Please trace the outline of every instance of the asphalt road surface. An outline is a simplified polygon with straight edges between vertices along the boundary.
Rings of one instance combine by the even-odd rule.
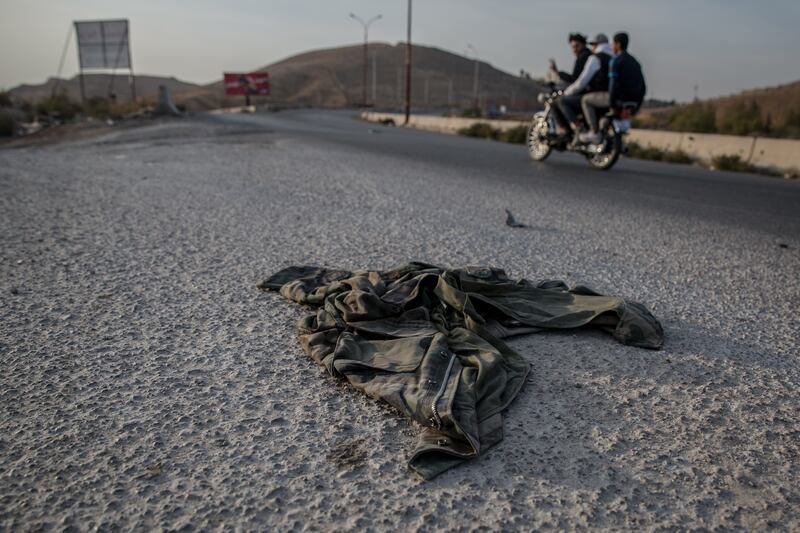
[[[237,526],[243,530],[402,529],[663,528],[800,529],[800,321],[800,182],[624,159],[610,172],[593,171],[579,156],[556,154],[544,163],[531,162],[521,146],[367,124],[347,112],[298,111],[247,115],[207,115],[164,121],[95,138],[48,146],[0,149],[0,530],[77,529],[209,529]],[[528,383],[505,415],[505,441],[478,458],[425,483],[405,467],[419,428],[330,377],[306,357],[294,338],[294,323],[307,312],[254,286],[272,272],[292,264],[384,269],[415,260],[448,266],[493,265],[518,278],[555,278],[645,303],[665,325],[665,348],[657,353],[624,346],[593,330],[527,335],[509,343],[533,365]],[[506,208],[528,229],[505,226]]]

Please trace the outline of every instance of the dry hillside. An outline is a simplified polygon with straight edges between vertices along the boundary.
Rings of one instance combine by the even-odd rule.
[[[272,94],[269,99],[275,102],[323,107],[340,107],[360,104],[362,99],[363,47],[358,45],[306,52],[257,69],[269,71],[272,84]],[[413,66],[412,81],[413,102],[415,108],[470,107],[473,102],[473,76],[474,60],[436,48],[416,45],[412,49]],[[405,44],[370,43],[369,52],[368,99],[378,107],[389,108],[401,106],[403,99],[403,72]],[[540,89],[536,82],[518,77],[499,70],[482,61],[479,66],[481,104],[504,104],[512,108],[521,109],[536,107],[536,96]],[[222,93],[222,81],[206,86],[218,98]],[[375,100],[372,99],[373,63],[375,67]],[[191,106],[192,99],[188,99],[187,105]]]
[[[756,102],[763,118],[766,119],[768,115],[774,123],[782,125],[789,111],[794,110],[800,113],[800,80],[790,83],[773,87],[752,89],[738,94],[720,97],[707,101],[714,105],[717,110],[718,114],[723,114],[738,104]]]
[[[800,81],[774,87],[753,89],[736,94],[674,106],[642,110],[638,118],[640,125],[644,127],[670,129],[688,131],[729,133],[741,135],[764,135],[782,137],[800,137]]]
[[[63,79],[51,78],[42,84],[23,84],[8,90],[11,97],[16,101],[26,101],[37,102],[51,96],[55,84],[58,91],[65,91],[72,100],[80,100],[80,85],[79,76],[67,80]],[[87,98],[96,97],[106,97],[113,92],[119,101],[129,101],[131,96],[130,88],[127,74],[118,74],[113,77],[109,74],[84,74],[85,91]],[[187,91],[201,89],[199,85],[181,81],[173,77],[162,77],[146,75],[136,75],[135,80],[136,93],[138,98],[153,99],[157,97],[158,86],[163,84],[169,87],[174,94]]]

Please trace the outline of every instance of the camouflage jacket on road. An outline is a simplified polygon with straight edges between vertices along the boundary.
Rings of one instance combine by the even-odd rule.
[[[395,407],[425,427],[408,465],[428,480],[503,440],[502,412],[517,395],[529,371],[529,364],[500,339],[520,334],[590,325],[601,327],[625,344],[655,349],[662,346],[663,332],[659,323],[642,304],[602,295],[582,286],[570,289],[561,281],[528,282],[510,280],[501,269],[471,267],[450,270],[420,263],[414,263],[389,271],[349,271],[300,266],[285,268],[257,286],[262,289],[278,290],[286,299],[320,308],[299,322],[299,339],[305,351],[331,374],[346,379],[356,388]]]

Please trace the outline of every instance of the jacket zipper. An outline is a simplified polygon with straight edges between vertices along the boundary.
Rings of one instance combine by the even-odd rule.
[[[452,353],[440,387],[432,401],[431,409],[436,427],[441,430],[442,422],[437,407],[438,402],[444,394],[455,359],[456,355]]]

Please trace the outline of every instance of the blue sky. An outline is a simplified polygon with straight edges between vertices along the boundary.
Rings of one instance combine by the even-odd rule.
[[[541,76],[551,56],[564,68],[572,63],[565,36],[572,30],[586,33],[628,31],[631,36],[631,52],[643,62],[651,97],[690,100],[696,83],[702,98],[731,93],[754,87],[774,85],[800,79],[799,32],[800,0],[544,0],[415,0],[412,41],[461,53],[469,42],[479,51],[481,58],[502,69],[515,73],[521,68]],[[246,70],[264,65],[302,51],[361,42],[361,27],[347,16],[351,11],[365,18],[380,13],[384,18],[372,26],[369,39],[394,43],[405,39],[406,0],[90,0],[0,0],[0,87],[8,88],[22,82],[38,83],[55,74],[66,35],[72,19],[130,18],[134,69],[140,73],[170,75],[193,82],[208,82],[219,78],[223,70]],[[77,52],[72,41],[63,73],[69,77],[77,72]]]

